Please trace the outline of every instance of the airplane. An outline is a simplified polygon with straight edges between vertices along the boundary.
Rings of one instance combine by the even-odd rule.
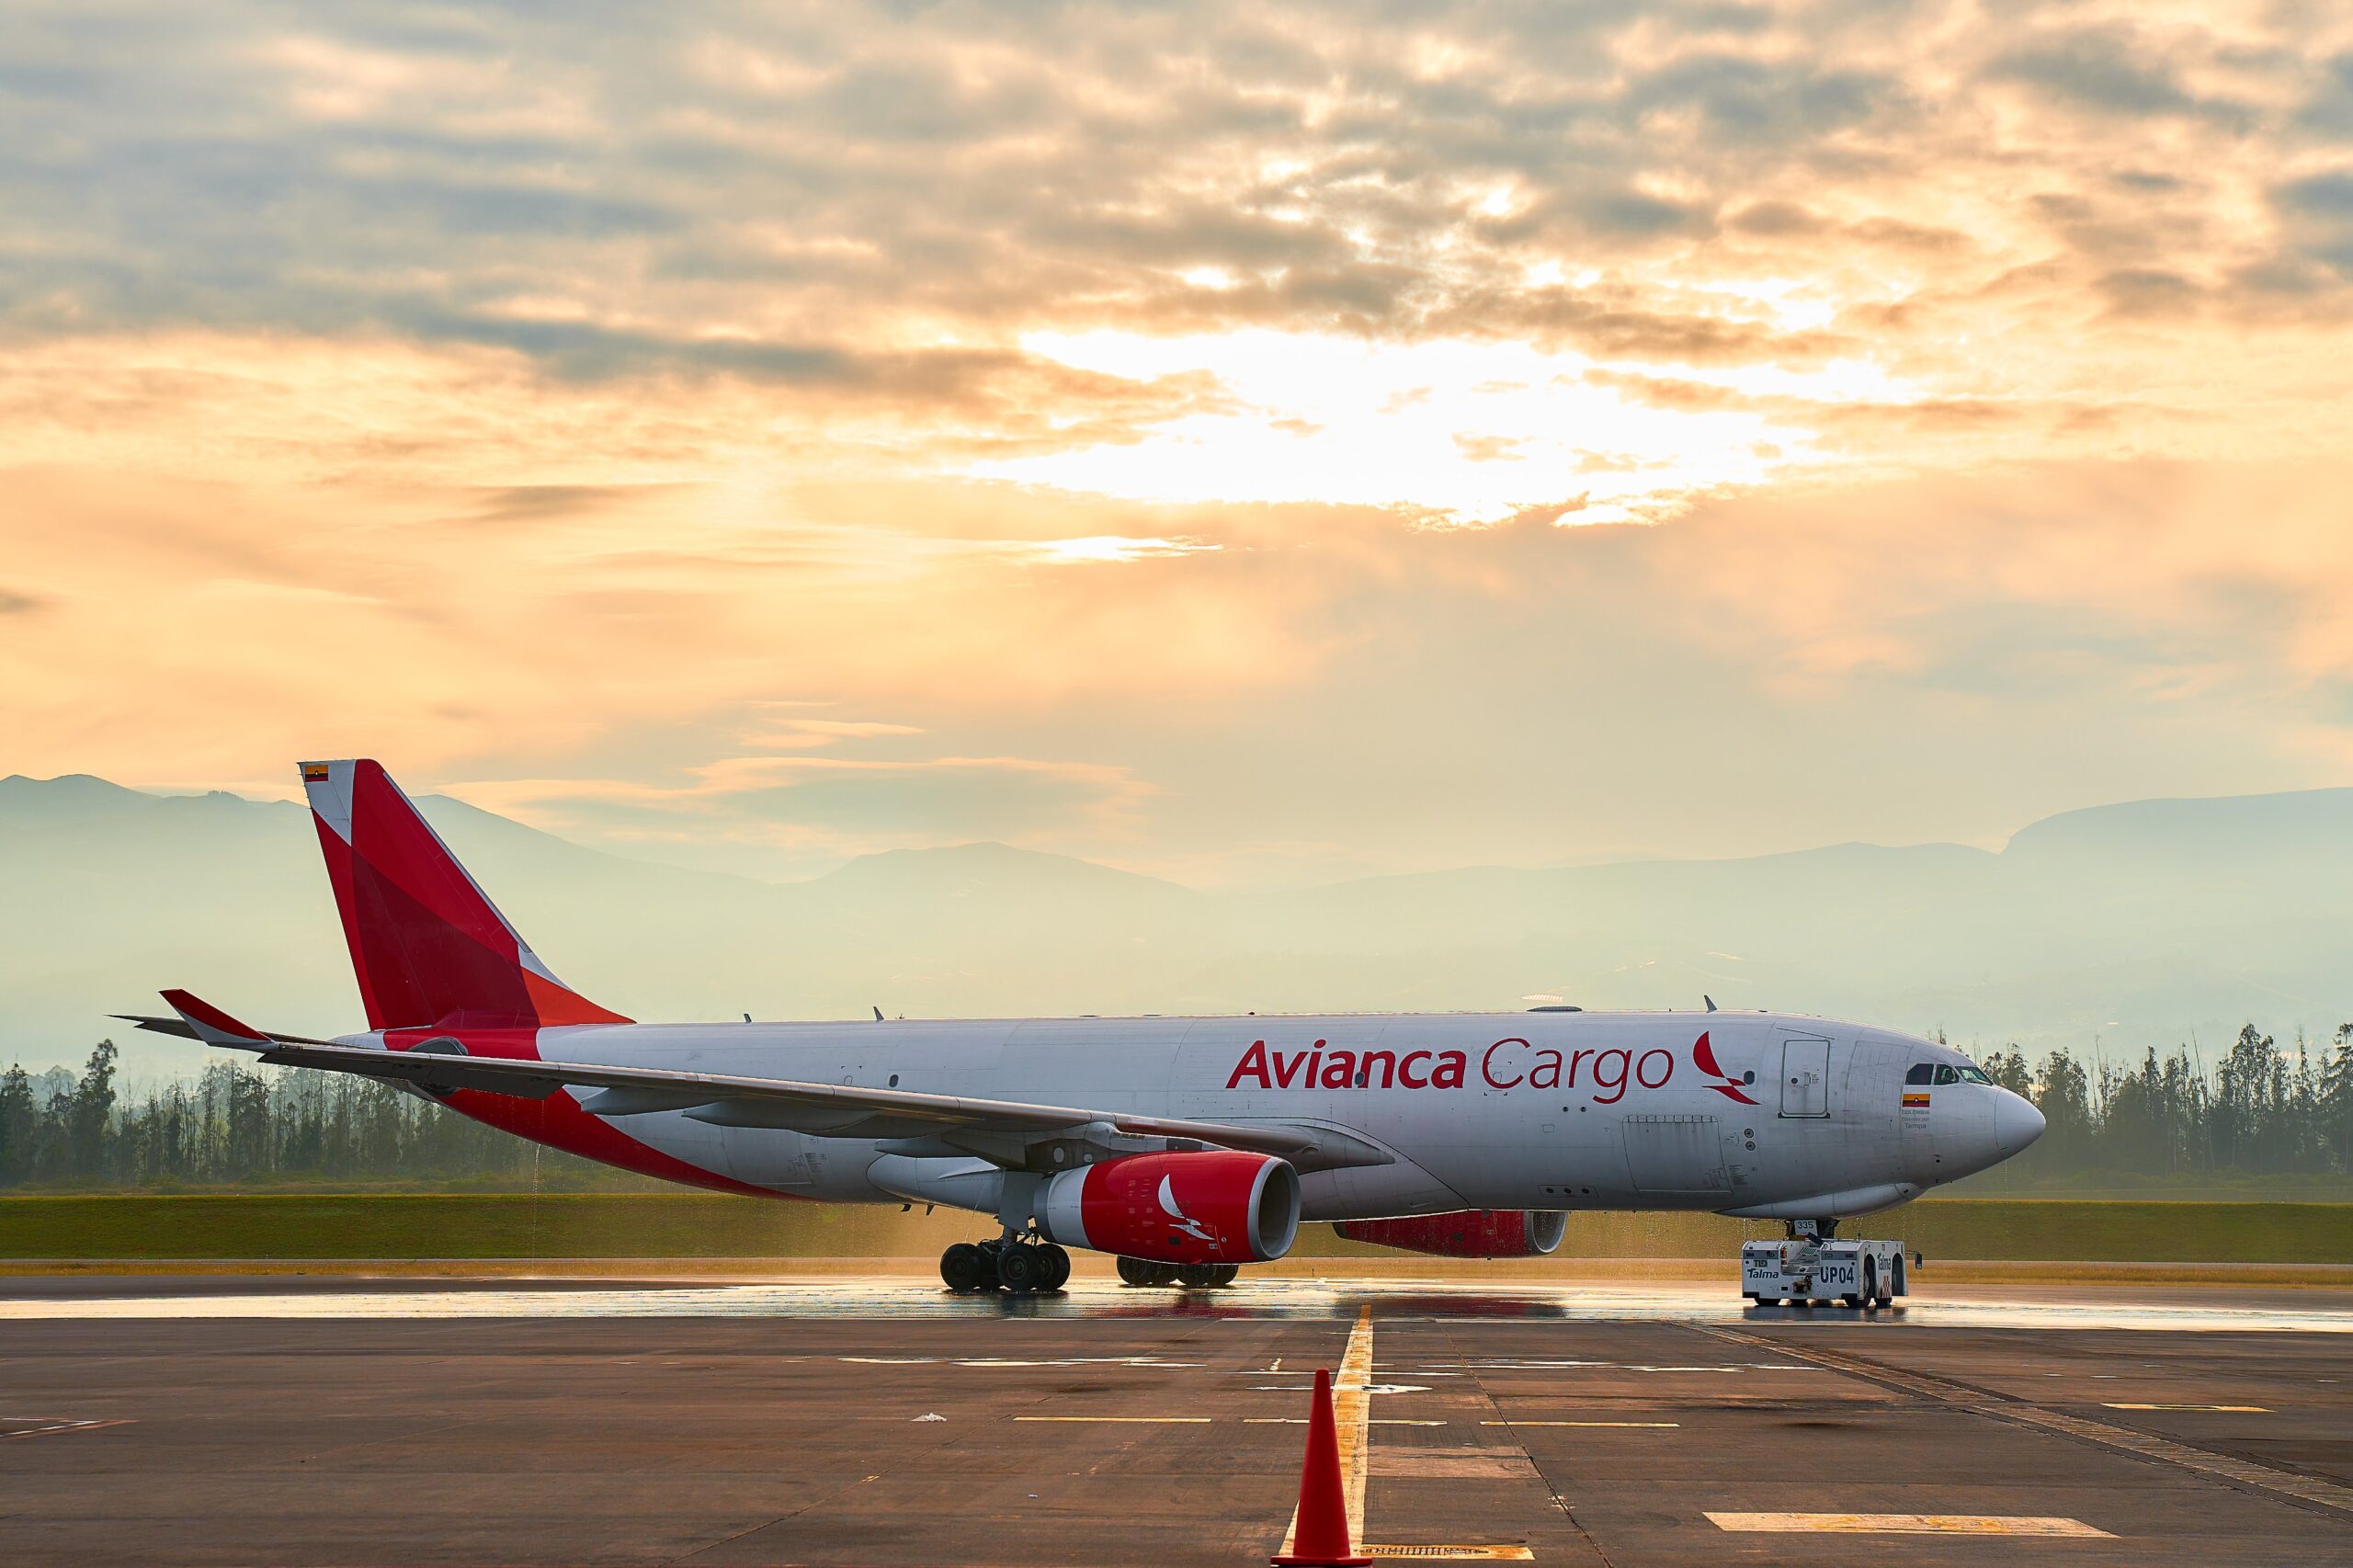
[[[349,758],[300,765],[369,1028],[326,1040],[259,1030],[180,989],[163,992],[173,1016],[117,1015],[146,1029],[255,1053],[260,1062],[386,1079],[505,1131],[633,1172],[722,1192],[833,1202],[945,1205],[991,1218],[995,1231],[942,1254],[942,1282],[955,1292],[1060,1290],[1074,1247],[1111,1254],[1126,1284],[1214,1288],[1289,1252],[1302,1223],[1330,1223],[1358,1241],[1438,1256],[1494,1257],[1551,1254],[1576,1210],[1695,1210],[1786,1222],[1810,1238],[2018,1154],[2042,1132],[2042,1116],[1946,1044],[1882,1029],[1778,1012],[1609,1012],[1547,1005],[1528,1012],[881,1021],[637,1024],[563,984],[510,925],[377,761]]]

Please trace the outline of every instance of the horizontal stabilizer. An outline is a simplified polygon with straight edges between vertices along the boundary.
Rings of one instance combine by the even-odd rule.
[[[320,1044],[329,1043],[306,1037],[258,1031],[185,990],[171,989],[160,993],[176,1016],[168,1017],[136,1015],[110,1015],[147,1031],[198,1040],[210,1045],[263,1051],[277,1043]]]
[[[165,990],[160,994],[190,1027],[197,1038],[210,1045],[255,1047],[267,1044],[269,1038],[185,990]]]

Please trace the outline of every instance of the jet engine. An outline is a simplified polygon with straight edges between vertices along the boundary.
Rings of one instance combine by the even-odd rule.
[[[1042,1187],[1036,1217],[1047,1239],[1055,1243],[1168,1264],[1244,1264],[1279,1259],[1290,1249],[1302,1212],[1299,1177],[1289,1163],[1268,1155],[1229,1149],[1126,1155],[1053,1176]]]
[[[1559,1246],[1565,1233],[1566,1212],[1554,1210],[1464,1210],[1425,1216],[1337,1222],[1334,1228],[1342,1238],[1371,1244],[1449,1257],[1503,1258],[1550,1255]]]

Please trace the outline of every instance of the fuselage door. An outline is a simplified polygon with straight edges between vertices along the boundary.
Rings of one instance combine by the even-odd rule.
[[[1830,1040],[1814,1037],[1802,1037],[1784,1040],[1780,1116],[1787,1118],[1820,1118],[1828,1116],[1827,1091]]]

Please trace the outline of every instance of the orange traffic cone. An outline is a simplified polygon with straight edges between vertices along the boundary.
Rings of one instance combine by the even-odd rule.
[[[1329,1370],[1320,1369],[1316,1371],[1291,1551],[1278,1553],[1269,1560],[1278,1568],[1358,1568],[1373,1561],[1352,1551],[1338,1452]]]

